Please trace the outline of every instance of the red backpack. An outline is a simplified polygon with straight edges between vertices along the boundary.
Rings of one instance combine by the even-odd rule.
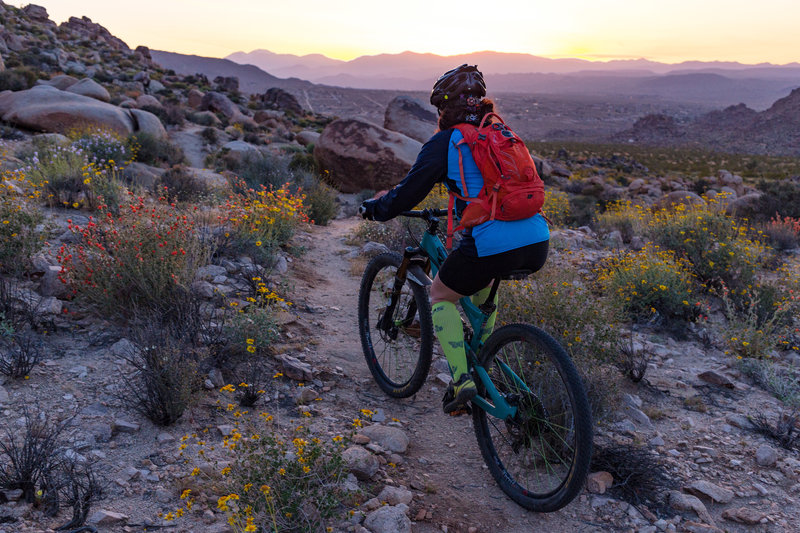
[[[529,218],[540,212],[544,202],[544,186],[529,152],[521,138],[508,128],[496,113],[486,114],[478,127],[468,124],[455,125],[464,138],[456,145],[459,153],[459,166],[463,196],[451,191],[449,207],[447,247],[451,247],[453,233],[458,230],[472,227],[491,220],[511,221]],[[484,181],[484,187],[473,196],[467,189],[464,174],[461,143],[468,146]],[[460,226],[453,228],[453,208],[456,197],[469,202],[460,219]],[[495,117],[498,122],[486,123],[490,117]]]

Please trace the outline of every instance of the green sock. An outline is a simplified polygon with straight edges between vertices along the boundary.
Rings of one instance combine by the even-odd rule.
[[[461,375],[467,372],[468,367],[464,342],[463,326],[460,315],[454,303],[443,301],[432,305],[432,317],[435,333],[441,345],[451,370],[454,381],[458,381]]]
[[[498,294],[496,293],[494,299],[495,311],[488,317],[484,332],[480,340],[484,344],[492,332],[494,327],[497,315]],[[472,295],[471,299],[472,303],[478,306],[482,305],[487,299],[491,290],[491,285]]]

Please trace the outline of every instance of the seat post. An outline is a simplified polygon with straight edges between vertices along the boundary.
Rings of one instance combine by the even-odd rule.
[[[501,279],[498,275],[494,280],[489,294],[487,298],[483,303],[478,306],[481,311],[486,315],[490,315],[496,310],[496,306],[494,302]]]

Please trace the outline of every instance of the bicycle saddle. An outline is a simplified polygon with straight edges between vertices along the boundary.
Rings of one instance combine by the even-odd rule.
[[[513,270],[501,276],[501,279],[506,280],[519,280],[527,278],[530,275],[535,271],[528,269],[521,269],[519,270]]]

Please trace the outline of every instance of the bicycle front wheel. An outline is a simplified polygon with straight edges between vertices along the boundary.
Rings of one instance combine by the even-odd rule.
[[[500,394],[517,412],[504,421],[493,417],[481,408],[473,408],[474,427],[483,457],[492,475],[503,491],[513,500],[527,509],[539,512],[552,512],[564,507],[579,493],[588,474],[592,450],[592,425],[589,403],[576,368],[561,345],[541,329],[529,325],[515,324],[500,328],[490,336],[482,350],[481,363]],[[489,400],[482,382],[478,381],[479,394]]]
[[[358,308],[359,328],[363,351],[369,368],[378,385],[387,395],[399,398],[408,397],[416,393],[425,381],[430,367],[433,347],[433,331],[430,302],[424,288],[406,279],[396,295],[395,304],[391,306],[397,270],[403,258],[397,253],[384,253],[372,259],[365,270],[360,287]]]

